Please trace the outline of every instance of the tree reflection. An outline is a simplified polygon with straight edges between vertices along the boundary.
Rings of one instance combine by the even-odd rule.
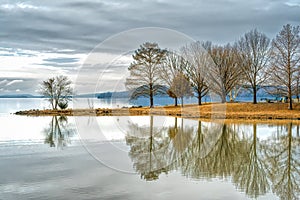
[[[258,125],[254,122],[251,129],[248,125],[243,129],[240,125],[213,123],[207,123],[198,121],[198,125],[192,126],[184,126],[184,120],[181,118],[181,125],[176,117],[174,120],[174,126],[167,128],[158,128],[154,126],[153,116],[149,118],[149,126],[141,126],[131,123],[129,126],[130,130],[126,137],[126,141],[130,148],[129,156],[131,157],[134,167],[144,180],[154,180],[158,179],[161,173],[167,173],[171,170],[180,170],[183,175],[196,179],[205,179],[210,180],[215,178],[230,179],[240,191],[244,192],[251,198],[257,198],[271,191],[282,199],[298,199],[300,194],[300,167],[299,126],[292,126],[292,122],[286,125],[267,127],[274,130],[273,137],[263,137],[259,139],[258,134]]]
[[[49,127],[43,130],[46,136],[45,139],[45,144],[49,144],[51,148],[52,147],[62,148],[64,147],[71,143],[70,138],[70,137],[74,135],[74,130],[69,126],[67,117],[65,116],[53,116],[51,122],[49,123]]]
[[[133,164],[136,171],[141,174],[141,178],[148,180],[157,180],[159,176],[162,172],[166,173],[170,170],[168,170],[169,165],[166,161],[166,157],[165,152],[167,148],[170,141],[167,136],[161,133],[165,131],[164,129],[157,128],[153,126],[153,116],[149,116],[149,126],[145,126],[141,127],[137,124],[129,122],[129,127],[130,133],[129,131],[126,137],[126,142],[131,148],[129,154],[134,164]]]
[[[180,168],[184,175],[190,177],[198,179],[227,178],[233,173],[238,158],[242,155],[239,154],[245,151],[242,150],[243,146],[244,145],[240,145],[240,141],[237,132],[230,126],[226,124],[220,124],[216,123],[209,126],[202,125],[202,121],[198,121],[198,126],[192,137],[187,149],[184,154],[182,154],[180,162],[176,162],[179,168]]]
[[[240,159],[233,174],[233,180],[238,188],[239,188],[252,198],[256,198],[261,195],[266,194],[269,188],[269,183],[267,177],[268,173],[264,158],[260,152],[261,148],[264,148],[259,143],[257,136],[257,124],[253,122],[253,128],[252,141],[245,141],[241,143],[243,151],[239,152],[242,154],[239,157]]]
[[[182,157],[183,162],[182,165],[185,166],[182,169],[183,174],[189,177],[200,179],[204,177],[205,177],[204,171],[207,172],[210,168],[209,163],[207,157],[203,157],[202,151],[204,150],[205,146],[205,136],[203,132],[208,130],[204,128],[206,127],[202,127],[202,122],[198,120],[198,125],[196,134],[192,140],[192,142],[187,152],[183,158]]]
[[[273,192],[277,194],[281,199],[286,199],[290,200],[295,199],[299,199],[300,193],[300,164],[299,157],[300,153],[298,144],[297,143],[297,138],[292,136],[292,123],[290,123],[286,126],[287,134],[281,134],[274,137],[269,147],[266,151],[266,155],[269,162],[270,168],[271,166],[270,177],[273,183],[272,188]]]
[[[149,126],[142,126],[142,127],[137,124],[129,123],[129,128],[130,130],[126,136],[126,143],[131,147],[130,150],[129,155],[132,159],[135,170],[140,174],[143,179],[150,180],[156,180],[161,173],[167,173],[171,170],[178,167],[178,163],[180,163],[181,156],[182,156],[189,145],[192,138],[193,128],[185,127],[184,126],[183,118],[181,121],[181,125],[178,127],[178,120],[176,117],[174,122],[174,126],[168,128],[166,127],[155,127],[153,123],[153,116],[149,116]]]
[[[183,160],[184,157],[187,152],[188,148],[190,145],[192,141],[192,135],[194,130],[193,128],[188,126],[184,126],[184,120],[185,119],[181,118],[181,125],[179,129],[178,126],[178,118],[175,118],[175,122],[173,127],[169,127],[168,130],[168,134],[169,138],[171,141],[171,145],[169,149],[168,154],[169,163],[172,163],[172,168],[176,169],[182,167],[180,166],[184,165]]]
[[[221,130],[221,132],[211,152],[207,155],[207,159],[208,163],[206,164],[211,167],[209,167],[207,172],[206,172],[209,177],[219,177],[226,178],[231,175],[234,169],[235,165],[235,161],[239,158],[239,154],[242,152],[239,145],[239,139],[237,133],[233,131],[233,130],[229,125],[225,124],[216,124],[216,126],[220,126],[221,127],[215,130]]]

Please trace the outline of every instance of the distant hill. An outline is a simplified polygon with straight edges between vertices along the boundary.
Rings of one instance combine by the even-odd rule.
[[[123,91],[121,92],[112,92],[98,93],[96,94],[97,98],[101,98],[99,99],[106,98],[129,98],[129,92],[127,91]]]
[[[8,94],[6,95],[0,95],[0,98],[42,98],[42,96],[37,96],[29,94]]]
[[[74,95],[75,98],[96,98],[97,96],[97,94],[77,94],[79,95]]]
[[[123,92],[110,92],[98,93],[82,94],[74,95],[75,98],[128,98],[129,96],[129,92],[125,91],[121,91]],[[24,94],[2,94],[4,95],[0,95],[0,98],[45,98],[45,96],[38,95]]]
[[[128,98],[129,96],[129,92],[125,91],[121,91],[123,92],[110,92],[96,93],[84,94],[80,94],[73,96],[76,98]]]
[[[257,97],[260,97],[273,96],[271,95],[266,91],[269,90],[274,90],[274,87],[272,86],[266,86],[259,88],[259,90],[257,92]],[[253,95],[252,90],[249,86],[248,88],[242,88],[240,91],[238,96],[241,97],[252,97]]]

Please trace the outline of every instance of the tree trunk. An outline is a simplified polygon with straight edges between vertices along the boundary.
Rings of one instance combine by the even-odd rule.
[[[154,107],[153,98],[153,86],[150,82],[149,86],[150,94],[149,93],[150,101],[150,108],[153,108]]]
[[[58,99],[55,99],[55,103],[54,110],[57,110],[58,103]]]
[[[174,98],[175,102],[175,106],[178,106],[178,98],[176,97]]]
[[[288,109],[291,110],[293,110],[292,103],[292,80],[293,82],[292,78],[293,76],[291,66],[291,60],[290,49],[288,49],[288,53],[287,58],[288,56],[287,64],[288,80],[288,91],[289,105]]]
[[[153,108],[154,107],[153,103],[154,105],[153,100],[153,95],[151,95],[150,98],[150,107]]]
[[[292,101],[292,95],[289,95],[289,110],[293,110]]]
[[[234,89],[230,90],[229,96],[230,98],[230,102],[234,102],[235,98],[234,97],[233,90]]]
[[[291,87],[289,87],[288,91],[289,105],[288,109],[291,110],[293,110],[292,103],[292,94]]]
[[[201,105],[202,103],[202,101],[201,94],[198,94],[198,105]]]
[[[221,97],[221,103],[225,103],[226,101],[226,95],[223,94]]]
[[[257,104],[257,90],[256,86],[253,86],[252,90],[253,88],[253,104]]]
[[[181,107],[183,107],[183,97],[181,97]]]

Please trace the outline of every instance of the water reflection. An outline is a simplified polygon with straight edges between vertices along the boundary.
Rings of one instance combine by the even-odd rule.
[[[138,124],[130,123],[128,132],[126,136],[126,142],[130,147],[129,155],[133,162],[135,170],[140,174],[143,179],[150,180],[154,180],[158,179],[161,173],[167,173],[173,170],[180,170],[183,175],[195,179],[211,180],[216,178],[224,180],[231,180],[237,189],[243,192],[250,198],[257,198],[271,192],[275,194],[281,199],[299,199],[300,191],[300,168],[299,125],[294,126],[292,123],[281,125],[276,125],[276,131],[263,137],[259,137],[258,133],[259,125],[255,123],[249,125],[209,123],[199,121],[185,124],[185,120],[175,118],[173,126],[161,128],[155,127],[153,121],[153,117],[149,117],[149,126],[139,126]]]
[[[70,137],[71,139],[72,135],[73,137],[75,132],[73,127],[68,123],[68,118],[65,116],[53,116],[51,122],[50,122],[48,127],[43,130],[43,131],[45,135],[45,144],[49,144],[50,147],[62,148],[66,146],[71,143]]]
[[[131,148],[129,154],[132,160],[134,167],[138,173],[140,173],[142,178],[148,180],[153,180],[157,179],[161,173],[166,173],[171,169],[168,169],[169,166],[167,157],[165,157],[166,146],[171,140],[163,134],[160,133],[165,131],[164,127],[163,129],[154,127],[153,116],[149,117],[149,127],[147,126],[141,127],[137,124],[129,122],[129,127],[130,131],[126,137],[126,142]]]
[[[239,188],[251,197],[256,198],[261,195],[263,195],[267,193],[270,187],[269,182],[267,178],[268,172],[268,168],[265,157],[263,157],[262,153],[266,146],[259,143],[257,136],[257,125],[255,122],[252,126],[252,136],[247,138],[240,142],[240,159],[237,163],[234,173],[232,174],[234,183]]]
[[[300,193],[300,162],[299,157],[300,153],[299,142],[299,132],[297,132],[296,138],[292,133],[292,122],[287,125],[282,127],[285,134],[278,134],[271,139],[270,145],[266,145],[267,147],[265,153],[267,161],[268,160],[271,173],[269,175],[270,179],[273,184],[272,188],[273,192],[277,194],[281,199],[299,199]],[[296,130],[299,130],[298,125]]]

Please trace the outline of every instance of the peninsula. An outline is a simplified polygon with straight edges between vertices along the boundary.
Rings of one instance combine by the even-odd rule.
[[[176,106],[158,106],[153,108],[147,107],[113,108],[80,109],[50,110],[33,110],[19,111],[15,113],[16,115],[39,116],[56,116],[54,115],[65,116],[135,116],[150,115],[173,116],[186,118],[201,119],[234,119],[251,120],[255,119],[262,120],[300,120],[300,104],[296,103],[293,105],[294,109],[289,111],[286,103],[260,103],[256,104],[248,103],[207,103],[202,105],[185,105],[184,107]]]

